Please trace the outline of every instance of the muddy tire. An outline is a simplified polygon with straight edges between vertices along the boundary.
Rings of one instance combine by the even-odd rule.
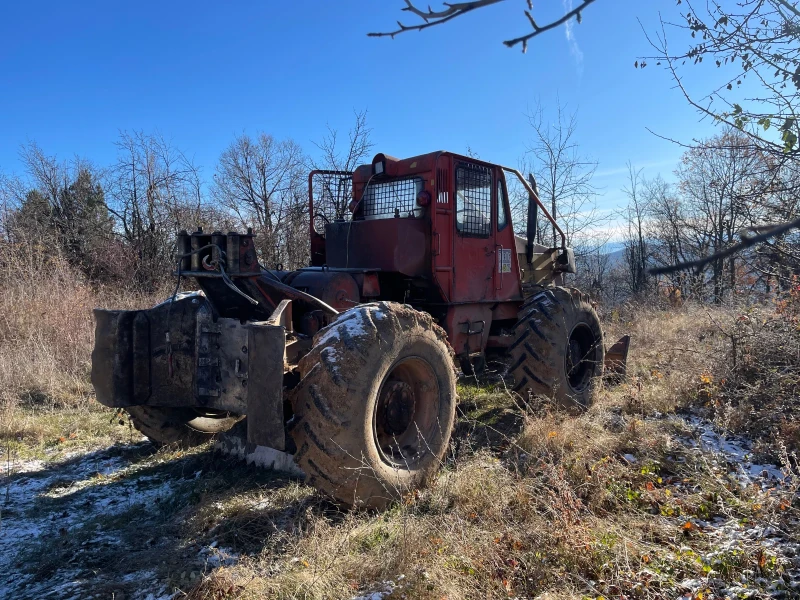
[[[345,505],[379,509],[402,497],[407,491],[424,486],[440,466],[446,454],[454,422],[456,402],[456,381],[452,350],[446,340],[446,334],[429,315],[400,304],[381,302],[354,307],[316,335],[312,349],[298,364],[302,379],[291,395],[294,415],[289,427],[297,448],[294,460],[307,476],[308,482]]]
[[[134,406],[126,409],[134,427],[144,435],[156,446],[175,445],[186,448],[199,445],[211,439],[214,435],[228,430],[243,417],[225,414],[202,415],[197,410],[190,408],[178,408],[143,406]]]
[[[521,308],[514,335],[515,339],[510,348],[511,366],[509,370],[514,379],[513,390],[525,405],[530,405],[533,397],[544,396],[570,412],[576,413],[584,411],[591,405],[594,393],[603,373],[604,347],[599,318],[587,298],[577,290],[557,287],[544,287],[530,295]]]

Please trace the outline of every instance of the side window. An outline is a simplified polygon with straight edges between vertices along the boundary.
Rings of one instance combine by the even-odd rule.
[[[504,188],[502,180],[498,180],[497,185],[497,231],[503,230],[508,223],[508,218],[506,210],[506,201]]]
[[[492,172],[490,168],[462,163],[456,168],[456,229],[464,236],[489,237],[491,233],[491,200]]]

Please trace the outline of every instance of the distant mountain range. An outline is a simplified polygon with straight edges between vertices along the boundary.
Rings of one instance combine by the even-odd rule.
[[[624,261],[624,248],[620,247],[621,248],[605,253],[609,260],[609,266],[614,266]]]

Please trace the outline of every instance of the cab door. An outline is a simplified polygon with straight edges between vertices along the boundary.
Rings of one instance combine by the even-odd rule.
[[[493,215],[495,180],[493,168],[479,163],[454,158],[453,164],[455,183],[454,205],[453,266],[453,287],[452,302],[472,302],[491,301],[496,295],[495,271],[497,262],[496,239],[496,231]]]
[[[452,158],[447,154],[437,156],[435,166],[435,196],[432,208],[432,226],[431,251],[433,271],[433,277],[445,302],[452,302],[453,290],[453,244],[454,230],[453,226],[454,200],[452,173]]]

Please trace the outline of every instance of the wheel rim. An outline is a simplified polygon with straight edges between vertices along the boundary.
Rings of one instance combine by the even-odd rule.
[[[239,415],[234,415],[228,411],[209,408],[194,407],[190,409],[192,416],[186,421],[186,425],[191,428],[202,433],[220,433],[226,431],[235,423],[244,417]]]
[[[430,446],[434,441],[438,418],[439,388],[433,369],[427,361],[418,357],[409,357],[398,362],[391,368],[381,384],[373,420],[373,434],[381,459],[387,464],[400,469],[413,469],[426,453],[437,450]]]
[[[565,364],[568,383],[573,392],[581,393],[588,387],[594,374],[596,361],[594,355],[597,344],[596,336],[587,324],[579,324],[572,331],[568,340]]]

